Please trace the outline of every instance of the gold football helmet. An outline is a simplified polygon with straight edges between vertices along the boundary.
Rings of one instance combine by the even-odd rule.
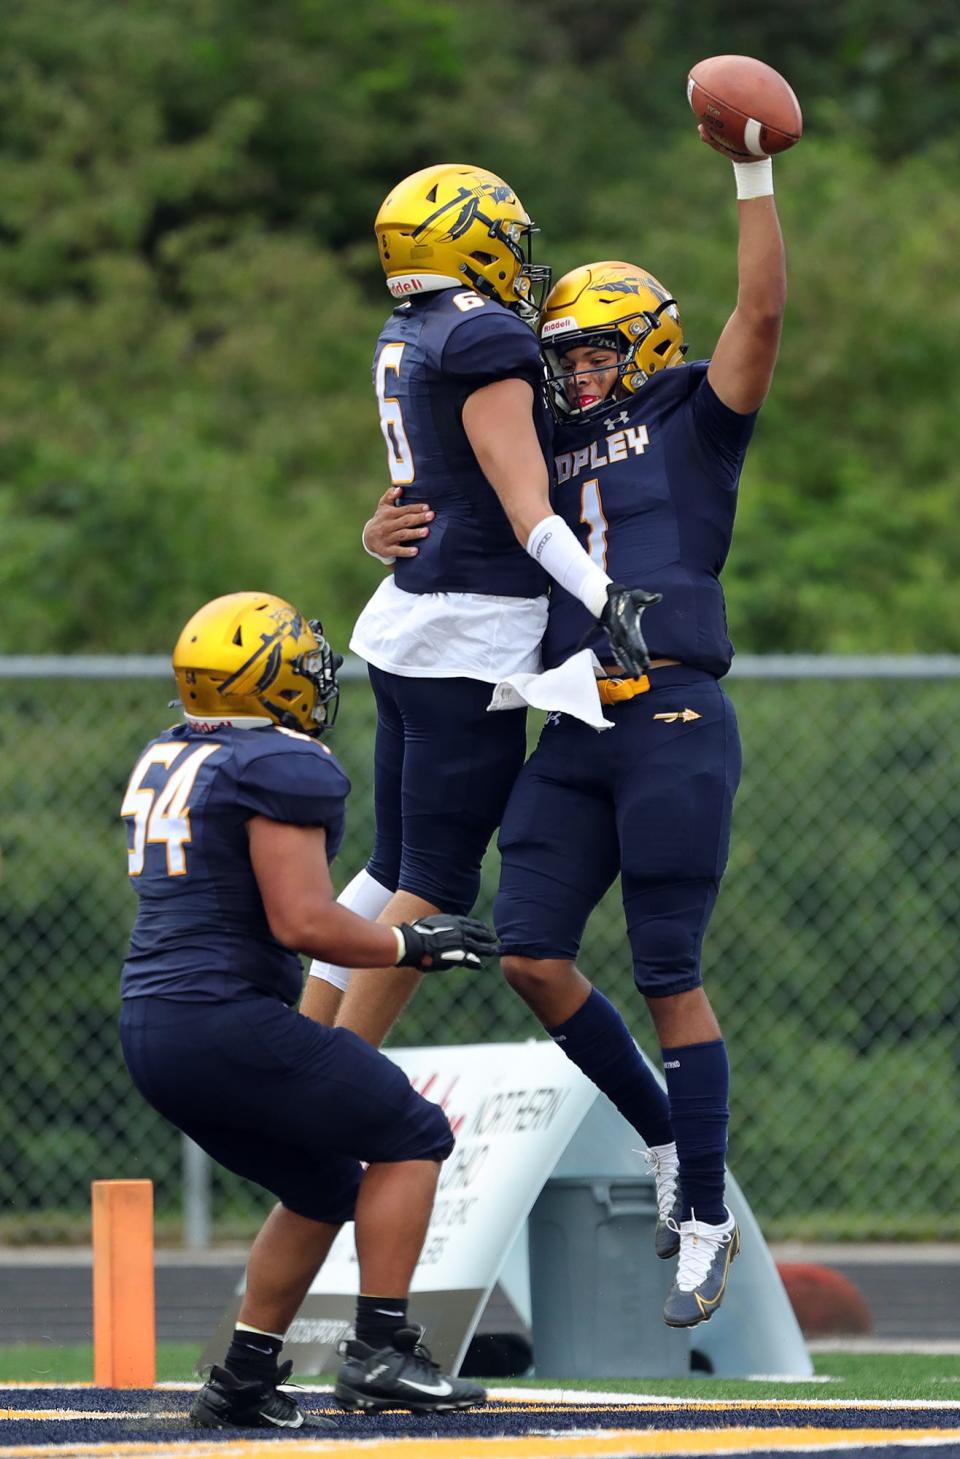
[[[489,171],[469,165],[440,164],[416,172],[395,186],[382,204],[375,222],[378,250],[391,295],[400,300],[428,291],[463,285],[510,308],[535,329],[550,282],[551,269],[531,264],[531,240],[537,229],[509,185]]]
[[[607,408],[611,399],[635,393],[653,373],[681,363],[686,347],[677,304],[656,278],[643,269],[622,261],[603,261],[582,266],[564,275],[553,287],[545,303],[540,331],[552,401],[559,419],[583,419]],[[591,345],[618,352],[617,383],[613,395],[583,410],[570,405],[561,380],[568,372],[561,364],[562,356],[571,348]]]
[[[199,609],[183,628],[173,653],[173,667],[181,702],[188,717],[198,719],[260,719],[316,737],[333,723],[338,705],[337,671],[343,659],[331,651],[318,620],[305,620],[289,602],[268,593],[238,592],[216,598]]]

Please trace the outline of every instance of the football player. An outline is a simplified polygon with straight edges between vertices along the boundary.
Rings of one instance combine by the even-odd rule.
[[[350,646],[367,662],[378,713],[375,780],[376,839],[370,861],[344,894],[344,903],[365,915],[406,921],[435,911],[469,913],[478,892],[481,861],[526,751],[524,710],[487,715],[492,686],[508,674],[538,669],[550,580],[562,584],[591,620],[607,625],[609,652],[627,673],[641,673],[646,660],[638,593],[615,583],[550,506],[548,466],[552,422],[542,396],[543,366],[535,326],[550,272],[530,262],[534,225],[511,188],[500,177],[474,166],[442,164],[408,176],[386,197],[374,224],[380,259],[396,306],[379,337],[372,370],[393,491],[402,490],[406,512],[432,508],[432,526],[416,551],[376,554],[395,564],[356,623]],[[358,973],[336,1015],[349,972],[328,962],[314,962],[301,1008],[321,1021],[339,1021],[379,1045],[419,980],[419,973]]]
[[[677,302],[651,273],[623,262],[597,262],[574,270],[557,283],[547,301],[541,332],[555,414],[556,509],[597,563],[621,582],[659,593],[644,621],[651,659],[646,675],[621,677],[607,640],[563,586],[553,589],[543,652],[547,670],[588,644],[600,665],[599,696],[612,727],[599,732],[569,714],[551,715],[514,788],[498,838],[503,868],[495,910],[505,975],[563,1050],[613,1101],[644,1137],[657,1180],[659,1256],[679,1255],[676,1279],[663,1310],[668,1326],[694,1326],[716,1311],[741,1237],[723,1196],[730,1072],[723,1036],[701,981],[701,947],[727,860],[732,806],[742,767],[735,712],[719,683],[732,661],[720,575],[729,550],[744,456],[776,363],[786,296],[785,258],[773,193],[771,159],[735,164],[739,214],[738,299],[709,360],[688,363]],[[577,968],[575,960],[587,918],[619,873],[636,985],[645,998],[662,1050],[666,1095],[643,1063],[621,1016]]]
[[[202,1427],[298,1428],[312,1421],[280,1388],[293,1366],[278,1364],[285,1333],[343,1222],[355,1219],[360,1278],[355,1338],[345,1343],[335,1398],[350,1409],[407,1408],[422,1412],[470,1408],[485,1399],[481,1387],[439,1374],[407,1312],[409,1284],[427,1228],[441,1163],[454,1146],[442,1109],[414,1092],[403,1072],[356,1035],[324,1027],[294,1011],[302,980],[299,952],[363,966],[397,965],[429,971],[459,964],[477,968],[496,951],[492,932],[472,919],[445,917],[398,925],[373,924],[334,901],[328,865],[342,838],[348,779],[319,737],[335,717],[338,663],[316,622],[305,620],[289,603],[265,593],[240,592],[210,601],[185,624],[172,656],[184,720],[147,744],[131,775],[120,810],[127,824],[129,872],[139,909],[122,975],[121,1047],[133,1082],[150,1104],[226,1168],[260,1185],[279,1199],[253,1245],[237,1326],[222,1367],[215,1366],[191,1408],[191,1422]]]
[[[741,771],[735,714],[719,683],[733,658],[719,577],[730,545],[742,462],[777,359],[786,291],[784,251],[774,202],[771,160],[735,164],[740,224],[738,301],[709,360],[687,364],[679,309],[667,290],[646,270],[619,261],[586,265],[562,278],[548,298],[541,330],[556,424],[554,506],[599,565],[624,583],[654,590],[645,623],[652,659],[644,676],[621,678],[606,641],[569,591],[553,587],[542,658],[548,671],[590,643],[601,666],[598,693],[613,728],[598,733],[570,714],[552,714],[510,797],[499,839],[503,868],[495,912],[506,976],[569,1057],[608,1095],[645,1140],[658,1191],[657,1254],[681,1259],[664,1314],[669,1325],[692,1326],[710,1316],[721,1300],[740,1236],[723,1198],[729,1067],[721,1031],[701,982],[700,949],[727,859],[732,804]],[[575,966],[587,917],[619,873],[637,986],[644,995],[663,1051],[667,1096],[646,1067],[620,1014]],[[392,538],[399,553],[431,528],[412,509]],[[366,531],[374,546],[387,542],[391,516],[382,503]]]

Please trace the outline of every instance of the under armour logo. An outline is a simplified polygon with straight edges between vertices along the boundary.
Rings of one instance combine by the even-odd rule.
[[[619,424],[627,424],[629,421],[629,414],[626,409],[622,409],[618,414],[610,416],[604,418],[604,426],[609,433]]]
[[[557,711],[554,711],[547,714],[545,721],[545,727],[552,725],[559,725],[561,717],[561,712]]]

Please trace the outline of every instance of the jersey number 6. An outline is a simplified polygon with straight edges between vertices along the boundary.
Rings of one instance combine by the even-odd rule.
[[[415,478],[415,468],[412,452],[405,432],[399,399],[386,395],[386,375],[389,370],[398,376],[405,346],[402,342],[384,344],[377,361],[375,383],[378,400],[381,430],[386,441],[390,476],[393,485],[404,485],[412,483]]]

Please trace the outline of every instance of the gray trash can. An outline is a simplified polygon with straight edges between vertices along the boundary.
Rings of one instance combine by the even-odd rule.
[[[554,1378],[673,1377],[690,1373],[690,1335],[664,1325],[660,1311],[675,1274],[676,1260],[660,1261],[654,1254],[656,1206],[652,1179],[560,1177],[549,1180],[532,1210],[528,1221],[534,1366],[537,1376]]]

